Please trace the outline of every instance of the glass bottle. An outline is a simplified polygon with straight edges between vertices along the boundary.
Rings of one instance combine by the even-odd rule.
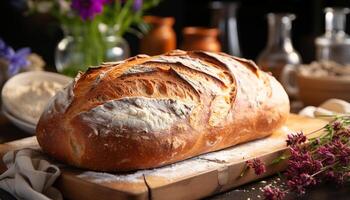
[[[316,61],[334,61],[338,63],[346,65],[346,64],[350,64],[350,37],[345,32],[346,14],[349,14],[350,9],[346,8],[325,8],[325,34],[315,39],[316,51]]]
[[[295,20],[295,15],[288,13],[270,13],[267,15],[268,21],[268,38],[267,45],[263,51],[259,54],[257,61],[258,65],[265,71],[268,71],[280,81],[285,88],[287,92],[290,96],[296,96],[297,94],[296,78],[294,72],[301,62],[301,58],[298,52],[296,52],[292,45],[291,36],[292,20]]]
[[[237,9],[239,5],[237,2],[231,2],[215,1],[211,3],[212,13],[212,23],[211,21],[212,26],[219,29],[219,36],[222,48],[222,52],[223,51],[231,55],[237,56],[241,56],[241,52],[239,42],[237,27],[237,21],[236,17]]]

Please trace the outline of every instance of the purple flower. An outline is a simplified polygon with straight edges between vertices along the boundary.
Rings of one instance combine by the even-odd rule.
[[[313,159],[310,153],[304,149],[303,149],[298,146],[294,146],[296,147],[290,147],[290,152],[291,154],[290,161],[298,162],[299,163],[312,162],[313,160]]]
[[[334,169],[330,169],[328,170],[324,173],[324,177],[328,180],[334,180],[335,178],[335,174],[333,170]]]
[[[300,132],[296,134],[288,134],[288,139],[286,140],[287,144],[287,146],[293,146],[304,143],[306,140],[306,136],[302,133],[304,132]]]
[[[136,11],[140,10],[142,8],[143,0],[134,0],[133,5],[133,10]]]
[[[307,187],[314,185],[323,181],[333,181],[340,184],[345,182],[350,181],[350,173],[349,169],[350,161],[350,130],[349,117],[344,117],[328,125],[324,128],[326,135],[324,135],[310,143],[305,143],[307,139],[301,132],[295,135],[288,135],[287,144],[289,146],[290,154],[286,171],[284,174],[286,179],[288,188],[286,191],[291,192],[296,192],[300,194],[304,194]],[[267,199],[274,199],[276,195],[274,190],[267,188],[264,192],[266,193]]]
[[[296,176],[289,180],[287,182],[288,187],[293,191],[295,191],[300,194],[304,194],[305,192],[306,187],[313,185],[314,185],[317,183],[316,179],[312,176],[306,173],[303,173],[298,176]]]
[[[132,6],[134,12],[135,10],[135,12],[141,9],[143,4],[143,0],[133,0],[133,4]],[[126,5],[124,4],[128,1],[126,0],[121,0],[122,5]]]
[[[4,41],[0,38],[0,57],[8,59],[13,54],[14,50],[10,47],[6,45]]]
[[[265,199],[270,200],[280,200],[284,199],[286,192],[274,187],[268,186],[267,186],[263,188],[263,191]]]
[[[255,172],[255,174],[259,176],[260,175],[266,172],[266,168],[264,163],[259,159],[254,159],[252,160],[246,161],[247,167],[249,168],[253,168]]]
[[[332,181],[339,184],[343,184],[346,178],[347,179],[349,177],[349,173],[348,172],[346,173],[341,173],[337,172],[332,168],[328,170],[324,173],[325,180]]]
[[[333,145],[329,146],[332,148],[332,152],[337,155],[336,156],[339,160],[340,163],[346,166],[349,164],[350,160],[350,147],[346,145],[343,144],[340,139],[333,141]]]
[[[115,0],[103,0],[103,4],[111,4],[115,2]]]
[[[349,173],[349,172],[344,173],[336,172],[332,169],[327,171],[324,174],[325,179],[331,181],[332,181],[339,184],[343,184],[348,179],[350,174]]]
[[[90,19],[90,20],[94,18],[95,15],[101,13],[103,9],[104,4],[108,3],[108,1],[104,0],[73,0],[71,5],[72,9],[76,10],[82,18],[84,20]]]
[[[19,51],[14,51],[11,47],[7,46],[3,40],[1,38],[0,40],[0,57],[8,62],[8,74],[11,76],[19,72],[21,68],[27,67],[30,64],[27,58],[30,53],[30,48],[24,48],[17,50]]]
[[[337,131],[341,129],[342,127],[342,126],[341,122],[337,121],[333,122],[332,126],[334,131]]]
[[[9,71],[8,69],[9,75],[13,75],[19,72],[20,69],[28,66],[30,63],[27,59],[27,57],[30,53],[30,48],[24,48],[20,49],[12,55],[11,59],[9,61]]]
[[[340,136],[350,137],[350,128],[347,128],[343,130],[338,133],[339,137]]]
[[[319,171],[323,166],[322,162],[313,158],[310,152],[306,151],[302,149],[297,146],[290,148],[291,156],[289,161],[288,162],[288,166],[285,174],[286,178],[290,181],[290,187],[291,187],[299,192],[303,191],[304,190],[295,186],[301,182],[300,177],[304,177],[306,175],[310,175],[315,173]],[[304,185],[300,185],[300,187],[304,188]]]
[[[328,165],[333,164],[334,164],[334,163],[336,159],[335,155],[332,153],[329,147],[329,145],[324,145],[326,146],[322,146],[318,148],[317,152],[320,156],[320,157],[324,159],[324,161],[323,162]]]

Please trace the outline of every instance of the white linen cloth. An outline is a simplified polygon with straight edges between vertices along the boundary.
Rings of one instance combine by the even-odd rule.
[[[331,117],[324,117],[328,115],[346,114],[350,114],[350,103],[347,102],[343,100],[337,99],[329,99],[320,105],[319,107],[309,106],[306,107],[299,112],[299,115],[311,117],[322,117],[329,120],[333,120],[333,118]]]
[[[14,196],[18,199],[29,200],[47,200],[51,199],[58,200],[62,200],[62,194],[55,188],[51,186],[60,175],[60,170],[57,166],[53,165],[48,162],[40,151],[32,149],[25,149],[10,151],[3,156],[3,161],[8,169],[4,173],[0,175],[0,187],[8,192]]]

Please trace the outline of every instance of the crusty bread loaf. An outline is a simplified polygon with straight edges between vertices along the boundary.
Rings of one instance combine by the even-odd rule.
[[[223,54],[196,51],[190,52],[177,50],[163,55],[151,57],[144,55],[140,55],[121,62],[106,63],[96,68],[91,68],[85,73],[81,74],[67,87],[53,98],[42,115],[37,128],[37,138],[42,149],[54,158],[79,167],[101,171],[124,171],[157,167],[189,158],[204,153],[218,150],[244,142],[268,136],[285,122],[289,113],[289,101],[287,95],[281,85],[270,75],[262,71],[251,61]]]

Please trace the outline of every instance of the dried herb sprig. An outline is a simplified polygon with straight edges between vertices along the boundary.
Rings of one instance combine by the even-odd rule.
[[[265,163],[258,158],[254,158],[254,159],[246,161],[244,166],[243,169],[240,174],[237,178],[238,179],[239,179],[244,176],[245,176],[248,170],[253,169],[255,174],[258,176],[259,176],[265,173],[266,171]]]
[[[265,197],[265,199],[274,200],[281,200],[285,198],[286,192],[287,191],[284,191],[276,187],[268,186],[267,186],[263,188],[263,192]]]
[[[295,192],[298,194],[304,194],[308,187],[324,181],[332,181],[341,184],[350,180],[350,116],[342,116],[340,117],[336,117],[335,120],[328,124],[324,127],[321,136],[307,140],[305,135],[302,132],[295,134],[288,135],[287,144],[290,150],[290,155],[286,172],[284,173],[288,189],[283,192]],[[270,188],[265,190],[277,191],[279,188]],[[271,194],[270,196],[266,196],[266,198],[271,199]],[[276,195],[273,199],[279,199]]]
[[[266,168],[264,162],[259,159],[256,159],[258,158],[252,160],[246,161],[246,164],[248,169],[250,168],[254,169],[255,174],[259,176],[260,175],[266,172]]]
[[[286,181],[287,189],[283,190],[276,187],[268,186],[264,188],[264,195],[266,199],[277,200],[283,199],[288,192],[295,192],[300,195],[304,194],[309,186],[315,185],[323,181],[331,181],[340,184],[350,181],[350,116],[346,115],[342,115],[337,117],[331,122],[322,128],[323,132],[320,136],[309,139],[307,139],[303,132],[288,135],[288,139],[286,141],[290,151],[289,157],[282,154],[283,158],[277,158],[272,162],[275,164],[283,160],[288,159],[288,165],[285,173],[284,174]]]

